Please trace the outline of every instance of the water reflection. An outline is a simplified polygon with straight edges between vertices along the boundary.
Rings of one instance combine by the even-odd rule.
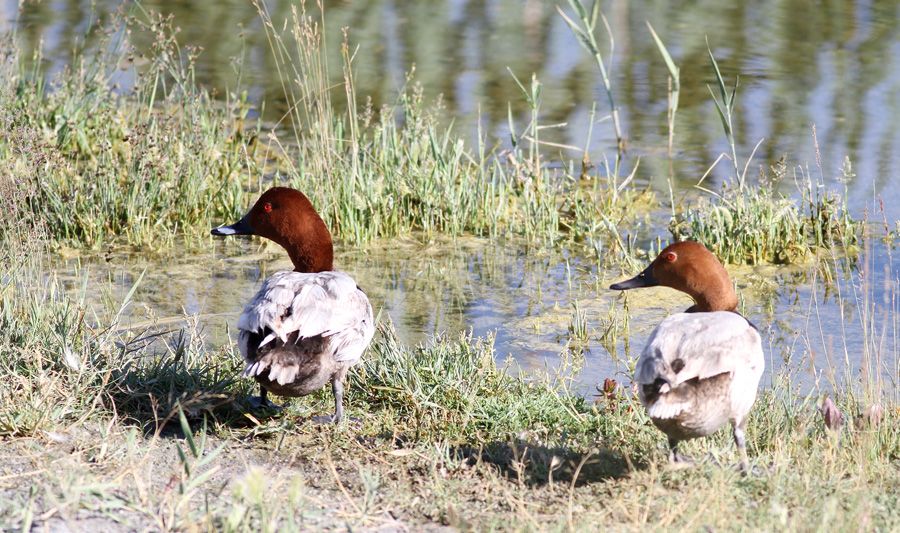
[[[608,1],[602,2],[615,36],[614,86],[630,148],[629,163],[642,156],[639,179],[664,189],[671,171],[682,187],[693,183],[727,146],[706,86],[712,82],[706,46],[707,38],[727,78],[740,77],[736,130],[741,160],[762,137],[757,163],[767,165],[787,154],[791,162],[814,165],[817,158],[810,126],[816,126],[823,170],[813,174],[832,184],[846,155],[852,159],[856,176],[848,189],[855,208],[861,212],[874,195],[886,198],[889,219],[900,218],[900,192],[890,184],[900,171],[900,135],[894,118],[900,110],[900,39],[896,22],[900,5],[894,0],[817,2],[786,0],[759,3]],[[544,134],[548,140],[581,147],[586,140],[591,103],[605,101],[595,68],[556,12],[555,3],[538,0],[452,0],[429,2],[373,0],[360,2],[327,1],[324,32],[335,84],[341,80],[339,53],[342,28],[349,27],[356,50],[356,79],[360,99],[371,98],[375,106],[392,102],[412,65],[429,98],[443,95],[448,116],[465,135],[473,133],[477,120],[500,143],[507,138],[507,104],[517,116],[525,117],[525,104],[506,67],[525,80],[534,72],[544,84],[543,122],[567,124]],[[173,15],[181,44],[203,47],[196,70],[200,82],[224,94],[243,85],[272,118],[284,113],[282,90],[255,7],[243,0],[200,2],[147,0],[141,6]],[[32,49],[42,45],[49,72],[69,62],[73,48],[90,25],[109,17],[121,3],[114,0],[25,1],[19,14],[16,0],[1,1],[0,16],[8,27],[15,23],[20,40]],[[681,67],[682,90],[675,137],[676,156],[672,162],[665,155],[667,74],[644,23],[651,21]],[[608,123],[596,127],[591,149],[594,161],[614,149],[615,141]],[[291,2],[270,0],[265,3],[276,22],[289,17]],[[138,50],[148,47],[150,37],[137,31],[129,38]],[[717,176],[728,172],[723,164]]]

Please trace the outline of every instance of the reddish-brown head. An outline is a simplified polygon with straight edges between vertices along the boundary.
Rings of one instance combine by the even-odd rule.
[[[711,252],[701,244],[693,241],[685,241],[668,245],[646,269],[632,279],[611,285],[609,289],[624,290],[643,287],[666,286],[689,294],[696,303],[688,311],[734,311],[737,306],[737,297],[725,268]]]
[[[256,235],[267,238],[283,246],[289,254],[297,272],[317,272],[333,270],[333,248],[331,235],[323,220],[319,216],[306,196],[297,190],[283,187],[274,187],[263,193],[248,213],[239,221],[231,225],[214,228],[211,233],[218,236],[235,235]]]

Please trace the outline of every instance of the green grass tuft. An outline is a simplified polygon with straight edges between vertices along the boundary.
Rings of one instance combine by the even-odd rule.
[[[805,193],[800,201],[787,197],[767,186],[747,188],[726,187],[720,195],[701,198],[694,206],[675,216],[670,223],[669,230],[675,240],[693,240],[703,243],[724,262],[735,264],[790,264],[801,263],[815,257],[819,250],[841,249],[852,254],[858,245],[863,225],[850,217],[846,204],[838,195],[816,191],[815,195]]]

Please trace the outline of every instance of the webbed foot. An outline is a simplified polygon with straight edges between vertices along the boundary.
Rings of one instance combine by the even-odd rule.
[[[338,425],[342,420],[334,415],[329,416],[327,415],[318,415],[317,416],[313,416],[310,420],[315,423],[320,424],[333,424]]]
[[[255,411],[260,410],[265,410],[282,411],[284,407],[268,400],[268,391],[260,386],[260,395],[257,397],[252,397],[247,400],[248,405],[250,409]]]
[[[666,468],[669,470],[680,470],[693,468],[696,464],[694,459],[680,454],[670,454],[669,462]]]
[[[334,415],[329,416],[327,415],[318,415],[310,418],[310,421],[317,424],[332,424],[336,425],[347,424],[352,424],[357,425],[361,423],[361,419],[354,417],[345,417],[343,416],[339,418]]]
[[[668,469],[677,470],[694,467],[695,462],[693,459],[682,454],[678,450],[678,441],[674,439],[670,438],[669,443],[670,448]]]

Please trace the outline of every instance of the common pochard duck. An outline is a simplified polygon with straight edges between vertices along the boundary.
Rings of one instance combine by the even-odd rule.
[[[746,472],[749,466],[746,451],[745,431],[749,413],[756,398],[758,386],[765,365],[761,338],[755,326],[737,312],[738,299],[725,268],[709,250],[697,242],[685,241],[666,246],[649,266],[634,278],[612,285],[609,289],[620,290],[658,286],[672,287],[693,297],[694,305],[682,313],[672,315],[663,320],[652,333],[636,364],[634,379],[638,387],[639,397],[654,425],[667,435],[670,448],[670,462],[679,463],[687,461],[678,451],[679,441],[711,435],[728,422],[732,423],[734,440],[741,457],[741,466]]]
[[[277,272],[267,279],[253,299],[246,305],[238,320],[238,345],[246,364],[243,376],[253,376],[260,385],[259,405],[274,406],[267,398],[267,391],[280,396],[297,397],[313,393],[331,382],[336,410],[331,420],[337,424],[343,417],[343,384],[349,368],[358,362],[373,336],[375,329],[372,308],[367,297],[348,274],[333,270],[333,247],[330,232],[305,195],[295,189],[276,187],[264,192],[249,212],[235,224],[213,228],[212,235],[257,235],[272,240],[286,249],[294,265],[294,271]]]

